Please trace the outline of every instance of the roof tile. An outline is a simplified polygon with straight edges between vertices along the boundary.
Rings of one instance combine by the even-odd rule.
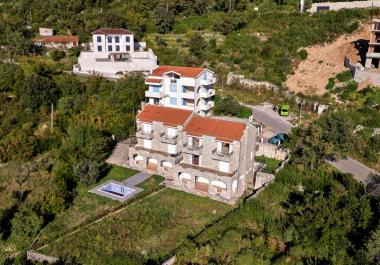
[[[169,126],[173,126],[184,125],[187,120],[191,115],[192,111],[174,108],[154,105],[148,104],[137,116],[138,120],[146,122],[150,122],[157,121]]]
[[[165,73],[170,72],[175,72],[185,77],[192,77],[194,78],[201,74],[205,69],[206,68],[198,67],[189,67],[171,66],[160,66],[156,68],[151,75],[152,76],[163,76]]]
[[[245,124],[241,122],[231,121],[224,120],[206,117],[194,116],[190,121],[185,128],[187,134],[200,137],[204,135],[212,136],[221,141],[231,142],[236,141],[240,141],[244,133],[245,128]]]
[[[91,33],[94,34],[106,34],[104,35],[111,34],[133,34],[133,33],[125,29],[121,28],[101,28],[97,30]]]

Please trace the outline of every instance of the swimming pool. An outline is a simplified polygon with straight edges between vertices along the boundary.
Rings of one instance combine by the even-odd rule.
[[[109,183],[99,188],[98,190],[109,193],[113,195],[117,196],[121,198],[125,197],[136,191],[136,190],[120,184],[116,183]]]

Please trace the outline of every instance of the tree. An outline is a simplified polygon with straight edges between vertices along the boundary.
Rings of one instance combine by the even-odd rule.
[[[197,57],[200,58],[204,57],[205,51],[207,47],[208,44],[207,43],[201,34],[197,32],[198,33],[193,34],[190,39],[188,45],[189,45],[189,49],[192,54]]]
[[[372,234],[369,240],[366,245],[366,249],[367,249],[365,256],[368,263],[369,264],[373,265],[380,264],[380,227],[378,227]]]
[[[19,208],[11,222],[12,228],[11,241],[15,243],[20,249],[26,249],[28,246],[37,235],[43,223],[43,218],[36,213],[33,208],[29,205],[22,204]]]
[[[74,170],[75,175],[79,178],[80,182],[81,182],[86,185],[90,185],[94,183],[100,178],[101,172],[98,166],[98,164],[93,162],[89,160],[83,160],[77,164]]]
[[[25,79],[24,83],[22,87],[18,92],[18,96],[20,96],[21,100],[25,106],[35,110],[41,106],[50,106],[51,103],[56,104],[59,98],[61,93],[54,82],[50,78],[37,75],[33,74],[33,75]]]
[[[58,61],[65,57],[66,55],[64,51],[60,50],[54,50],[52,51],[51,51],[50,55],[54,61]]]
[[[160,33],[167,33],[172,30],[173,25],[174,23],[174,19],[175,17],[173,12],[172,9],[166,6],[159,6],[154,10],[155,12],[155,19],[157,30]]]
[[[13,91],[15,90],[17,86],[19,86],[23,79],[24,78],[22,69],[16,65],[14,64],[6,64],[0,63],[0,92],[5,91]]]

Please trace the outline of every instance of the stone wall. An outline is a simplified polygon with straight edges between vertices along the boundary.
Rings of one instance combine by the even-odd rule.
[[[251,88],[256,88],[263,87],[267,89],[268,90],[272,90],[273,92],[277,92],[279,91],[279,87],[272,83],[265,81],[257,81],[252,79],[248,79],[243,75],[241,75],[230,72],[227,76],[227,85],[231,85],[235,82],[236,82],[241,85]]]
[[[354,65],[352,64],[350,59],[346,57],[344,61],[344,65],[349,69],[350,69],[353,75],[354,80],[359,83],[365,81],[370,80],[375,85],[379,87],[380,87],[380,72],[377,72],[366,69],[361,65],[360,64]]]
[[[51,256],[46,255],[32,250],[28,251],[27,252],[27,260],[33,262],[46,262],[50,264],[56,263],[58,260],[58,258]]]
[[[327,11],[328,10],[330,11],[334,11],[342,9],[346,9],[363,8],[380,7],[380,0],[372,0],[368,1],[363,1],[343,2],[331,2],[313,3],[311,7],[308,11],[309,12],[313,13],[317,12],[318,8],[324,7],[328,7]]]

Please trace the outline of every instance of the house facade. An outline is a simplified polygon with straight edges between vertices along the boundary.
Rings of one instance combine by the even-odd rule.
[[[211,115],[214,103],[215,90],[212,88],[216,80],[213,72],[205,68],[198,67],[159,66],[145,79],[145,83],[148,87],[148,89],[145,93],[146,102],[152,104],[163,106],[173,107],[193,111],[203,116],[207,116]]]
[[[157,58],[151,49],[143,50],[145,45],[140,45],[135,42],[133,33],[125,29],[117,28],[102,28],[92,32],[92,43],[89,43],[90,51],[82,51],[78,59],[78,64],[72,66],[75,74],[89,75],[96,73],[111,78],[117,78],[130,71],[135,71],[150,72],[157,67]]]
[[[255,134],[256,130],[252,124],[247,120],[228,118],[204,117],[189,110],[147,104],[137,116],[137,131],[136,135],[137,143],[129,148],[129,159],[130,167],[140,170],[148,170],[164,176],[167,185],[177,189],[229,203],[235,203],[246,190],[249,184],[254,184],[254,178]]]
[[[79,45],[79,37],[77,36],[50,36],[46,37],[38,38],[34,39],[34,44],[38,46],[41,46],[47,49],[68,49],[76,47]]]

